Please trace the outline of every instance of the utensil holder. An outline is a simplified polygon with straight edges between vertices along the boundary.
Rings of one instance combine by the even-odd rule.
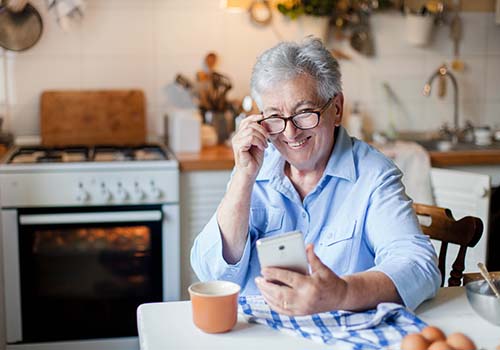
[[[434,19],[430,16],[426,16],[411,14],[407,14],[406,19],[406,30],[407,42],[414,46],[425,46],[429,44],[434,25]]]

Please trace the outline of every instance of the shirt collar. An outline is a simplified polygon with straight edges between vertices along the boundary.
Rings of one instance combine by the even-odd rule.
[[[342,126],[337,127],[336,139],[334,149],[327,164],[324,174],[334,177],[343,178],[353,183],[357,178],[356,169],[354,160],[353,149],[353,141],[346,131]]]
[[[343,127],[339,126],[337,129],[336,138],[334,149],[327,164],[324,174],[325,175],[342,178],[352,182],[356,180],[356,173],[353,152],[353,144],[352,140]],[[269,142],[269,146],[265,153],[263,165],[256,179],[258,181],[262,181],[269,180],[277,176],[284,177],[284,165],[285,161],[277,149]]]

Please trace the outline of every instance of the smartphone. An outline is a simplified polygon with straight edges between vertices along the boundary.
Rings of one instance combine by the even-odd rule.
[[[305,275],[309,275],[309,268],[305,248],[303,236],[300,231],[294,231],[265,238],[258,239],[256,243],[258,256],[261,267],[277,267],[301,273]]]

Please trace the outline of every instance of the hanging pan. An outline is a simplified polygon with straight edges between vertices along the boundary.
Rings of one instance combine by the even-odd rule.
[[[36,9],[28,3],[18,12],[14,12],[5,4],[7,0],[4,0],[0,8],[0,46],[8,50],[15,51],[21,51],[26,50],[33,46],[40,38],[43,30],[42,18]]]

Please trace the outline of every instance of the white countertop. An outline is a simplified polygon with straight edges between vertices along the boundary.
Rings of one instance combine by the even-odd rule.
[[[305,339],[284,334],[262,325],[248,323],[239,315],[237,324],[230,333],[218,334],[206,334],[196,328],[191,319],[191,304],[188,300],[181,302],[171,302],[143,304],[138,309],[138,325],[141,350],[186,349],[215,349],[219,350],[228,349],[234,350],[257,349],[261,350],[270,349],[303,349],[331,349],[332,346],[324,345]],[[500,343],[500,327],[489,323],[475,314],[468,302],[463,287],[453,287],[449,288],[441,288],[435,298],[422,304],[416,311],[417,315],[428,324],[440,327],[445,333],[462,332],[468,335],[476,344],[480,348],[494,350]]]

